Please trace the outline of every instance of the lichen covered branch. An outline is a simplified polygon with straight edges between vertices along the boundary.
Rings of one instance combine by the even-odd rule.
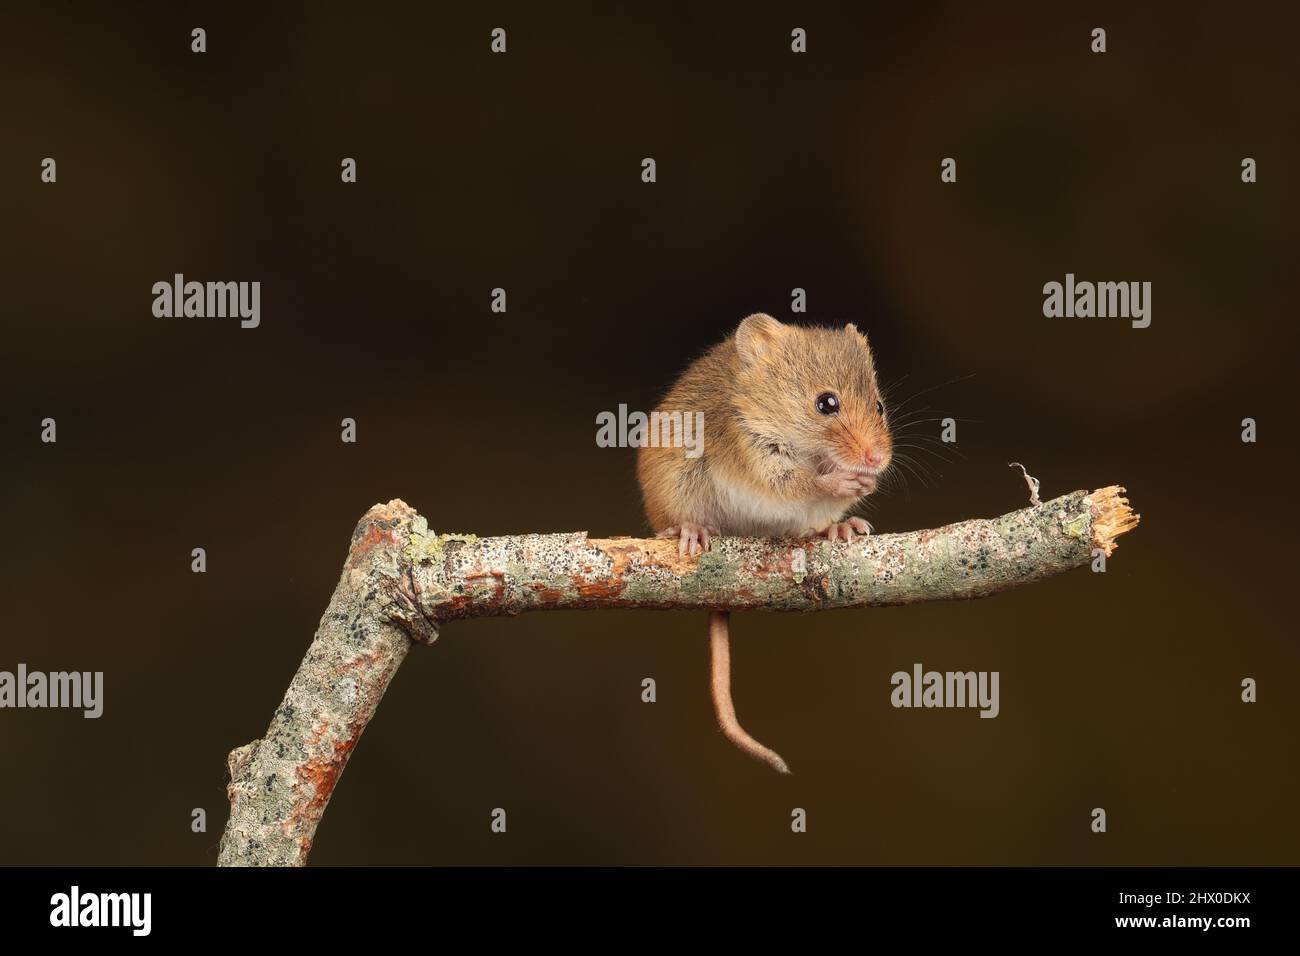
[[[399,500],[372,508],[357,525],[342,576],[310,646],[263,738],[235,750],[229,756],[231,813],[220,845],[218,865],[294,866],[306,863],[318,824],[342,770],[414,639],[429,643],[437,636],[432,623],[422,618],[414,602],[404,557],[415,512]]]
[[[457,619],[561,608],[756,609],[799,611],[981,597],[1089,563],[1095,548],[1111,555],[1117,537],[1138,524],[1119,487],[1113,486],[1089,493],[1080,491],[995,518],[970,520],[932,530],[858,538],[851,542],[718,538],[710,551],[695,557],[679,556],[675,540],[627,538],[589,539],[584,533],[520,535],[490,538],[432,532],[425,519],[399,499],[370,509],[356,528],[343,574],[314,639],[264,737],[230,753],[230,817],[218,852],[220,865],[304,865],[317,827],[343,767],[412,643],[433,643],[441,623]]]
[[[548,609],[601,608],[700,608],[802,611],[984,596],[1087,563],[1095,547],[1110,554],[1116,537],[1137,522],[1117,486],[1091,493],[1080,491],[996,518],[970,520],[932,530],[861,537],[850,543],[820,539],[786,540],[719,537],[709,551],[694,557],[679,555],[676,540],[623,538],[592,539],[583,534],[535,534],[490,538],[430,532],[423,518],[413,520],[409,553],[419,605],[426,616],[437,621]]]

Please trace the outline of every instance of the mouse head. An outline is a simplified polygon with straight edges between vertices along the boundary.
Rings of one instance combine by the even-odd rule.
[[[761,312],[745,318],[734,335],[738,361],[736,408],[755,443],[757,453],[785,455],[820,470],[842,469],[877,476],[890,464],[893,444],[867,338],[852,323],[842,329],[808,328],[783,324]]]

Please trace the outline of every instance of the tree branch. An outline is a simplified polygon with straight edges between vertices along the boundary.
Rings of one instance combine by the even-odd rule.
[[[519,535],[491,538],[431,532],[425,519],[399,499],[372,508],[358,523],[339,583],[308,650],[264,737],[229,754],[231,814],[219,848],[219,865],[304,865],[318,824],[342,770],[412,642],[432,644],[443,621],[553,609],[605,608],[818,610],[980,597],[1089,563],[1096,548],[1111,555],[1117,537],[1138,524],[1119,486],[1078,492],[992,519],[975,519],[932,530],[857,538],[853,543],[718,537],[710,551],[695,557],[679,556],[676,539],[588,538],[585,533]]]

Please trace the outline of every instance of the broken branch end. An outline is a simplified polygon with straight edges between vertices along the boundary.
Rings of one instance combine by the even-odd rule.
[[[1140,516],[1131,509],[1128,499],[1122,496],[1126,489],[1121,486],[1108,486],[1091,493],[1092,527],[1094,547],[1102,549],[1106,556],[1110,556],[1116,547],[1116,537],[1134,528],[1139,524]]]

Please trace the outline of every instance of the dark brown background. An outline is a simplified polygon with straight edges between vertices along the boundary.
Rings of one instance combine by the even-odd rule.
[[[595,415],[620,403],[647,409],[688,360],[756,309],[789,319],[789,290],[807,288],[810,320],[869,329],[885,381],[960,420],[958,456],[873,503],[879,531],[926,527],[1023,506],[1026,489],[1006,461],[1026,461],[1050,495],[1122,482],[1143,518],[1101,577],[1080,571],[983,602],[797,616],[741,614],[734,623],[737,702],[746,726],[789,758],[796,775],[784,780],[740,755],[713,728],[702,613],[593,612],[465,622],[409,657],[344,776],[319,832],[314,863],[559,864],[651,863],[1124,864],[1297,863],[1294,549],[1296,23],[1255,6],[1181,4],[1159,14],[1098,5],[811,7],[606,15],[548,4],[485,14],[362,4],[350,11],[307,5],[7,9],[3,24],[4,551],[0,668],[105,670],[107,713],[0,711],[0,863],[212,863],[224,819],[225,752],[261,734],[327,604],[355,521],[374,502],[402,496],[441,530],[641,532],[632,453],[594,447]],[[1001,671],[1002,715],[891,709],[889,675],[913,664]],[[263,324],[153,318],[150,285],[179,271],[192,279],[261,280]],[[1153,324],[1042,317],[1042,284],[1070,271],[1084,279],[1153,281]],[[508,28],[509,54],[489,56],[488,32]],[[941,157],[958,158],[959,184],[939,184]],[[489,834],[488,812],[508,809],[509,836]],[[791,807],[808,808],[810,833],[790,835]],[[339,183],[341,157],[358,158],[359,184]],[[808,29],[810,53],[789,53],[791,27]],[[489,313],[489,290],[508,289],[509,314]],[[341,417],[359,420],[359,444],[339,442]],[[207,28],[209,53],[189,53],[189,29]],[[58,185],[38,182],[42,157],[58,159]],[[1241,157],[1259,160],[1259,184],[1240,183]],[[1259,419],[1258,445],[1238,440],[1243,416]],[[1239,702],[1242,677],[1259,680],[1260,703]],[[58,418],[58,445],[38,441],[44,416]],[[208,548],[209,573],[189,572],[192,547]],[[1108,809],[1109,833],[1089,833],[1092,807]],[[656,157],[660,182],[641,184],[639,161]],[[1095,25],[1110,33],[1104,57],[1087,49]],[[657,678],[659,703],[639,702],[642,677]],[[190,808],[202,806],[210,832],[190,833]]]

